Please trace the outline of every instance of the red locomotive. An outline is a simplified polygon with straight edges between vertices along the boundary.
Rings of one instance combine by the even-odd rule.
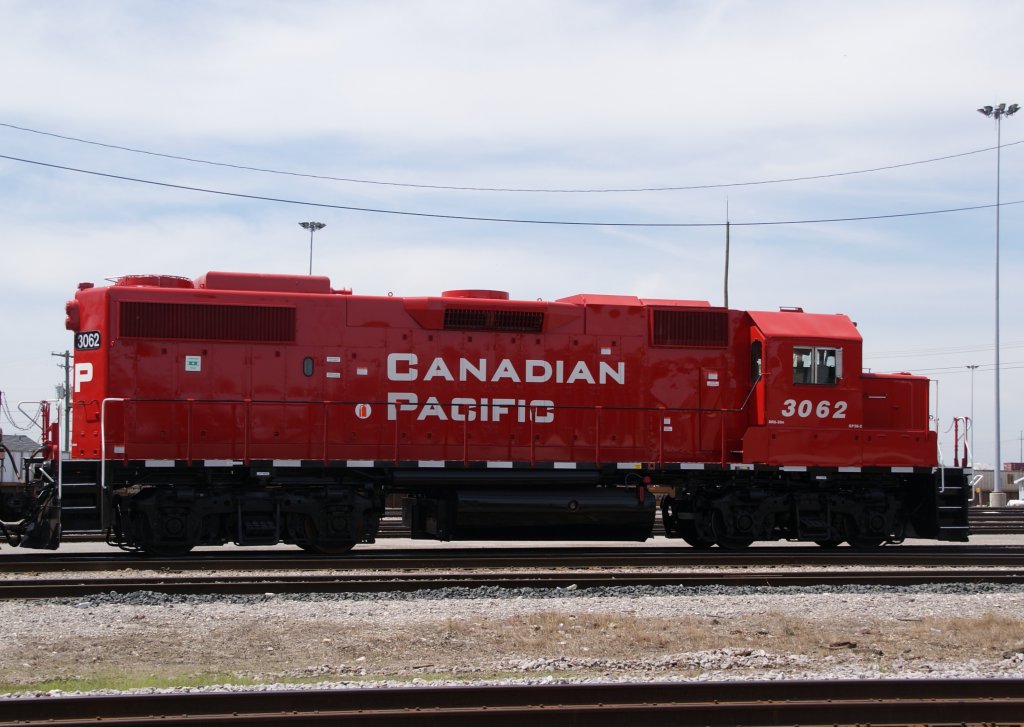
[[[665,532],[696,547],[742,548],[757,540],[785,539],[870,547],[911,537],[966,541],[968,491],[963,470],[937,468],[935,433],[929,430],[927,378],[862,373],[862,340],[854,323],[845,315],[727,310],[699,301],[582,294],[553,301],[517,301],[496,290],[459,290],[432,297],[361,296],[332,288],[326,277],[211,272],[195,281],[169,276],[130,276],[102,288],[84,282],[67,306],[67,327],[75,333],[72,460],[50,470],[66,489],[74,482],[95,482],[110,543],[154,553],[184,552],[196,545],[289,543],[331,554],[374,539],[387,495],[399,495],[413,537],[442,539],[646,539],[652,534],[658,492]]]

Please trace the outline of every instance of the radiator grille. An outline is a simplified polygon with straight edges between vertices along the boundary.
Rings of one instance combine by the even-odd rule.
[[[728,315],[726,311],[654,310],[652,314],[652,341],[654,345],[683,346],[712,348],[713,347],[728,347]]]
[[[527,332],[541,332],[543,328],[544,313],[529,311],[472,309],[449,308],[445,310],[444,323],[444,328],[451,330],[481,330]]]
[[[295,309],[290,307],[251,306],[135,302],[125,302],[119,305],[119,333],[121,337],[134,338],[175,339],[268,342],[290,342],[295,340]]]

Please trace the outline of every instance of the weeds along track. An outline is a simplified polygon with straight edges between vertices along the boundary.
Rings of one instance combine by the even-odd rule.
[[[300,690],[232,693],[220,692],[48,698],[3,700],[0,724],[144,724],[152,722],[163,725],[264,724],[332,724],[343,720],[346,725],[392,724],[499,725],[564,725],[568,724],[651,725],[701,724],[710,727],[751,724],[767,727],[814,724],[842,725],[881,724],[889,725],[956,724],[1020,725],[1024,707],[1024,679],[968,680],[930,680],[801,681],[599,684],[324,690]]]

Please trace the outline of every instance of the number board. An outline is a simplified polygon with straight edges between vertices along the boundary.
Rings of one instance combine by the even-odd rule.
[[[75,350],[92,350],[100,348],[101,344],[101,335],[99,331],[78,332],[75,337]]]

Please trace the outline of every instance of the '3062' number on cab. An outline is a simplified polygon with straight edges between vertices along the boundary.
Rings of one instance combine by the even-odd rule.
[[[832,402],[825,400],[816,403],[809,400],[786,399],[780,413],[785,418],[796,416],[803,418],[809,418],[813,416],[820,419],[845,419],[849,402],[843,401]]]

